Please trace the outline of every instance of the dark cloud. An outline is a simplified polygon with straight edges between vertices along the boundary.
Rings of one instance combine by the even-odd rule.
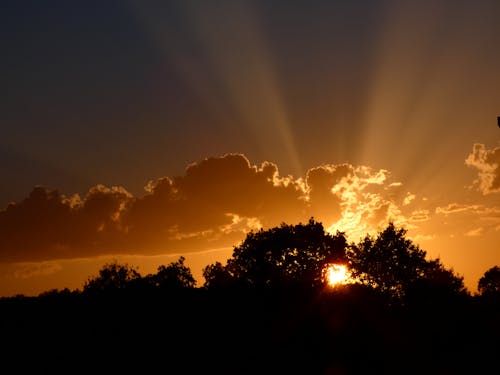
[[[309,190],[309,198],[312,211],[320,218],[335,216],[336,219],[340,218],[341,210],[341,206],[340,205],[342,201],[340,197],[332,192],[332,187],[336,185],[344,178],[353,173],[353,167],[347,164],[340,165],[326,165],[310,169],[307,174],[306,183]]]
[[[242,154],[227,154],[220,157],[211,157],[188,166],[182,176],[161,178],[147,184],[143,196],[134,196],[122,187],[108,187],[98,185],[90,189],[85,196],[74,195],[67,197],[57,191],[38,186],[34,188],[27,198],[17,203],[12,203],[0,212],[0,261],[7,262],[35,261],[115,254],[135,254],[150,255],[177,252],[193,252],[219,247],[236,245],[249,230],[278,225],[283,222],[304,222],[312,216],[328,226],[338,223],[356,225],[355,218],[379,222],[396,210],[393,203],[375,192],[369,192],[370,186],[378,186],[386,183],[386,171],[374,171],[366,167],[354,167],[348,164],[319,166],[308,171],[305,179],[279,175],[278,166],[270,162],[254,165]],[[353,212],[360,214],[354,218]]]
[[[27,198],[19,203],[10,203],[6,209],[0,212],[0,259],[4,261],[37,260],[83,256],[98,254],[101,248],[109,246],[111,234],[120,232],[120,213],[132,198],[123,188],[107,188],[101,185],[91,188],[83,200],[78,195],[68,198],[62,195],[57,191],[38,186],[33,189]]]

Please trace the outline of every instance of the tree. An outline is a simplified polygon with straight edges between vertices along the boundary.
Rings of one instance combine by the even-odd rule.
[[[485,272],[483,276],[480,279],[478,283],[478,291],[481,296],[490,297],[496,296],[500,297],[500,266],[493,266]]]
[[[402,299],[410,288],[414,288],[417,282],[424,281],[437,284],[446,285],[457,290],[463,290],[463,279],[457,277],[450,271],[445,269],[438,260],[427,261],[425,251],[406,237],[407,230],[403,228],[397,228],[390,222],[386,229],[380,232],[376,238],[367,235],[357,246],[353,246],[349,252],[350,266],[353,273],[361,282],[372,286],[384,293],[396,299]]]
[[[426,270],[425,280],[436,289],[439,289],[454,294],[460,294],[467,293],[467,291],[464,284],[464,280],[463,276],[456,275],[452,269],[448,269],[441,263],[439,259],[435,259],[428,262],[428,266]]]
[[[226,267],[219,264],[209,266],[204,269],[205,286],[212,287],[218,284],[235,283],[255,287],[270,287],[282,285],[300,284],[312,287],[322,284],[322,270],[326,263],[337,261],[345,261],[345,250],[347,246],[347,242],[343,233],[339,232],[335,235],[331,235],[325,232],[322,224],[311,218],[307,224],[288,225],[283,223],[279,226],[267,230],[251,231],[240,245],[234,248],[232,257],[227,262]]]
[[[141,276],[135,268],[131,267],[127,264],[120,264],[115,261],[115,262],[104,265],[99,271],[99,275],[94,277],[90,277],[85,283],[83,288],[84,292],[92,292],[113,291],[122,290],[141,279]]]
[[[46,299],[63,299],[78,295],[80,291],[76,290],[71,291],[70,289],[66,288],[62,289],[62,290],[55,288],[54,289],[50,289],[46,291],[41,292],[38,296],[39,298]]]
[[[223,266],[220,262],[216,262],[216,263],[206,266],[203,270],[202,274],[205,280],[204,287],[207,288],[215,288],[226,287],[231,286],[235,284],[235,279],[233,275],[229,271],[228,267]]]
[[[430,304],[437,305],[447,304],[451,306],[450,302],[454,299],[458,301],[458,297],[463,296],[468,296],[469,294],[464,284],[464,280],[463,276],[456,275],[452,269],[447,269],[438,258],[427,262],[427,266],[423,276],[412,283],[405,292],[405,296],[406,300],[410,300],[414,303],[426,305]]]
[[[171,262],[168,266],[163,265],[159,266],[156,274],[148,275],[149,282],[154,286],[164,289],[174,289],[193,288],[197,282],[192,275],[190,268],[184,265],[185,259],[182,255],[176,262]]]

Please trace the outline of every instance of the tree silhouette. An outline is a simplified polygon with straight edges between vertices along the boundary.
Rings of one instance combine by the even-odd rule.
[[[84,284],[83,288],[84,292],[95,292],[114,291],[123,290],[135,282],[141,279],[141,276],[136,269],[126,264],[118,264],[116,261],[105,265],[99,270],[99,275],[94,277],[90,277]]]
[[[403,299],[410,289],[414,290],[417,285],[421,287],[424,285],[445,288],[449,291],[459,292],[464,291],[463,278],[454,275],[452,271],[446,269],[438,259],[427,261],[426,252],[406,237],[407,230],[403,228],[396,228],[392,222],[374,238],[368,235],[356,246],[352,246],[349,252],[349,261],[352,272],[361,282],[372,286],[391,297],[397,299]]]
[[[162,265],[159,266],[156,274],[150,275],[147,276],[148,282],[154,286],[163,289],[174,289],[193,288],[197,282],[192,275],[190,268],[184,265],[185,259],[182,255],[176,262],[171,262],[168,266]]]
[[[105,264],[96,276],[90,277],[84,285],[84,292],[52,289],[35,297],[14,297],[0,300],[0,325],[5,342],[14,343],[5,357],[18,354],[21,365],[26,354],[37,355],[45,361],[45,367],[40,367],[40,361],[31,361],[34,371],[67,373],[68,367],[85,357],[86,372],[99,367],[114,373],[151,372],[165,365],[163,353],[170,353],[187,372],[213,372],[218,374],[265,373],[355,374],[370,372],[398,375],[403,369],[434,374],[471,372],[467,366],[482,373],[495,366],[498,350],[500,308],[496,298],[472,298],[465,290],[462,279],[436,259],[426,260],[426,253],[405,236],[407,232],[391,223],[375,237],[366,236],[358,245],[348,245],[342,232],[332,235],[325,232],[322,224],[311,219],[307,224],[285,225],[249,233],[224,266],[219,261],[204,268],[205,288],[193,290],[196,283],[183,257],[169,264],[159,266],[156,273],[141,277],[135,268],[117,263]],[[313,288],[322,284],[321,274],[325,263],[345,262],[362,282],[335,288]],[[483,296],[500,294],[500,267],[496,266],[488,270],[480,280],[478,289]],[[220,337],[216,346],[206,338]],[[223,361],[214,361],[222,352],[226,354]],[[192,342],[209,342],[205,345],[192,346]],[[115,358],[128,358],[117,362]]]
[[[75,290],[71,291],[71,290],[67,288],[63,288],[62,290],[56,288],[54,289],[47,290],[43,292],[41,292],[38,296],[39,298],[46,299],[62,299],[77,295],[78,295],[79,291]]]
[[[323,225],[311,218],[307,224],[288,225],[284,223],[279,226],[266,230],[253,231],[249,233],[241,244],[234,248],[233,254],[224,267],[219,263],[204,268],[205,286],[209,287],[233,283],[255,287],[268,287],[297,284],[313,287],[322,284],[322,270],[326,263],[337,261],[346,261],[345,254],[347,242],[343,233],[339,232],[335,235],[331,235],[325,232]]]
[[[478,291],[480,295],[487,297],[491,297],[495,296],[500,297],[500,267],[496,266],[493,266],[485,272],[483,276],[480,279],[478,283]]]
[[[236,280],[233,275],[229,270],[228,267],[223,266],[220,262],[216,262],[216,263],[206,266],[203,270],[202,274],[205,280],[203,287],[207,288],[225,288],[234,285]]]
[[[451,304],[453,300],[457,300],[461,297],[470,295],[464,284],[464,280],[463,276],[456,275],[452,269],[448,269],[441,263],[439,259],[435,259],[427,262],[427,266],[424,275],[416,280],[409,286],[405,292],[405,298],[408,302],[410,299],[413,304],[427,305],[432,304],[436,305]]]

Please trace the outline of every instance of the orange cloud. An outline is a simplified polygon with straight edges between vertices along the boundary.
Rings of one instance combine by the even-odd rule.
[[[114,254],[156,255],[160,254],[197,252],[209,249],[228,247],[238,244],[249,230],[276,226],[283,222],[291,223],[308,220],[312,216],[332,230],[357,230],[361,235],[385,225],[388,220],[400,222],[409,220],[400,211],[407,198],[401,197],[401,202],[395,201],[393,192],[401,185],[390,181],[388,171],[347,164],[319,166],[308,171],[305,179],[279,175],[278,166],[270,162],[254,165],[242,154],[229,154],[219,157],[208,158],[188,166],[183,176],[163,177],[146,185],[143,196],[134,196],[122,187],[94,186],[82,197],[75,195],[67,197],[54,190],[36,186],[27,198],[0,211],[0,262],[28,262],[91,257]]]
[[[407,218],[401,213],[402,202],[397,202],[394,197],[393,190],[400,188],[401,184],[389,181],[390,173],[385,170],[374,170],[365,166],[350,166],[349,172],[331,187],[332,191],[340,200],[341,215],[339,220],[331,224],[329,228],[330,232],[338,229],[347,233],[349,237],[355,241],[366,234],[380,229],[390,221],[400,224],[408,222]]]
[[[277,165],[267,162],[259,166],[252,166],[244,156],[239,154],[229,154],[218,158],[209,158],[187,167],[185,175],[171,179],[166,177],[148,184],[145,195],[136,199],[124,215],[122,222],[129,240],[137,246],[147,246],[152,251],[165,251],[168,245],[183,249],[200,248],[208,240],[221,246],[238,243],[241,238],[241,231],[234,221],[259,224],[265,226],[275,225],[282,221],[295,220],[306,212],[305,202],[302,198],[304,193],[301,183],[292,179],[280,178]]]
[[[436,214],[442,214],[447,216],[447,215],[468,211],[472,211],[477,210],[479,206],[475,205],[467,205],[456,203],[451,203],[444,207],[437,207],[435,210]]]
[[[474,144],[472,153],[468,155],[465,161],[466,165],[476,168],[478,171],[478,178],[474,182],[480,192],[484,194],[496,193],[500,192],[500,147],[495,148],[492,150],[487,150],[484,144]]]
[[[55,191],[38,186],[34,188],[28,197],[19,203],[10,203],[6,209],[0,212],[0,246],[3,250],[0,254],[0,261],[43,260],[78,256],[83,254],[87,256],[99,253],[98,249],[108,247],[110,243],[110,236],[120,232],[120,215],[132,198],[123,188],[108,188],[99,185],[92,188],[82,200],[79,196],[66,197]]]
[[[417,211],[413,211],[409,219],[411,222],[415,222],[428,221],[430,218],[430,214],[429,210],[415,210]]]
[[[471,204],[449,203],[448,205],[441,207],[437,207],[435,210],[436,218],[445,218],[446,222],[449,227],[456,227],[455,234],[466,233],[463,235],[470,237],[476,237],[494,232],[500,221],[500,207],[490,207],[479,204]],[[481,224],[481,228],[477,226]]]
[[[342,211],[341,204],[343,199],[331,189],[353,173],[353,167],[347,163],[340,165],[324,165],[319,167],[313,168],[308,171],[306,176],[307,196],[311,209],[320,221],[327,216],[332,219],[340,219]]]
[[[465,236],[474,237],[479,236],[483,233],[484,229],[481,227],[477,228],[476,228],[469,231],[464,234]]]
[[[14,275],[15,278],[25,278],[23,279],[30,278],[36,276],[44,276],[52,274],[61,270],[62,266],[58,263],[49,261],[47,262],[43,262],[23,263],[19,264],[17,269],[15,270]]]

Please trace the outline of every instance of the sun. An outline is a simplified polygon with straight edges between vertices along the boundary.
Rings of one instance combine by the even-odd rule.
[[[331,263],[333,264],[329,264],[325,267],[324,276],[325,280],[328,285],[332,287],[352,283],[352,279],[348,270],[346,266],[342,264],[337,264]]]

